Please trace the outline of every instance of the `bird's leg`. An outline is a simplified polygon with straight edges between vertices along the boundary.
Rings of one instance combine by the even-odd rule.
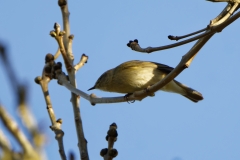
[[[128,103],[129,103],[128,97],[134,93],[129,93],[125,95],[124,98]],[[131,100],[133,101],[129,101],[132,103],[136,102],[134,101],[136,100]]]
[[[155,93],[149,91],[149,88],[153,85],[148,86],[146,89],[145,87],[145,92],[149,94],[148,95],[152,97],[155,96]]]

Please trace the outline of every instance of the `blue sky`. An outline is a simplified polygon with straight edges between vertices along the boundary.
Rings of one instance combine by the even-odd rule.
[[[185,70],[175,79],[197,90],[203,94],[204,100],[196,104],[181,96],[175,94],[163,92],[157,92],[155,97],[149,97],[140,102],[138,101],[132,104],[125,103],[113,104],[99,104],[92,107],[89,102],[81,98],[81,112],[85,135],[88,142],[89,155],[91,159],[102,159],[99,154],[100,150],[107,147],[105,138],[109,125],[113,122],[117,123],[119,136],[115,146],[119,153],[116,159],[132,159],[145,160],[150,158],[154,160],[224,160],[228,159],[235,160],[240,160],[240,103],[238,99],[240,94],[240,77],[238,72],[240,55],[239,56],[238,36],[237,31],[240,26],[239,19],[215,36],[202,49],[194,60],[189,69]],[[75,63],[77,63],[83,52],[89,56],[88,62],[77,74],[78,88],[88,93],[94,93],[99,96],[120,96],[120,94],[109,93],[96,90],[90,92],[86,90],[92,87],[99,76],[105,71],[129,60],[145,60],[159,62],[174,67],[180,62],[182,56],[190,49],[195,42],[179,47],[149,54],[140,53],[133,51],[126,46],[129,40],[138,39],[142,47],[167,45],[175,42],[166,39],[168,35],[182,35],[205,27],[225,7],[226,3],[211,3],[203,0],[169,1],[122,1],[69,1],[71,33],[75,35],[73,43],[73,52],[75,56]],[[44,58],[47,53],[55,53],[57,49],[57,42],[49,36],[55,22],[62,24],[61,13],[56,1],[29,1],[3,1],[0,6],[1,13],[0,20],[0,41],[7,44],[12,63],[21,82],[27,85],[29,90],[28,103],[38,123],[44,130],[47,137],[46,152],[49,159],[60,159],[58,148],[53,132],[49,129],[50,123],[45,103],[40,87],[34,83],[34,77],[41,75],[44,64]],[[70,101],[70,93],[66,88],[58,85],[54,79],[49,85],[49,90],[55,113],[57,118],[63,118],[62,128],[65,133],[64,140],[66,152],[72,151],[79,157],[72,107]],[[0,101],[12,115],[16,116],[14,97],[2,65],[0,63]],[[57,61],[63,62],[61,56]],[[0,122],[0,129],[4,128]]]

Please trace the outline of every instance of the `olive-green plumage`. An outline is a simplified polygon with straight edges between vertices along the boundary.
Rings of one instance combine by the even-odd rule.
[[[101,75],[93,87],[88,90],[99,89],[104,91],[122,93],[132,93],[136,91],[142,90],[158,82],[162,79],[174,69],[166,65],[154,62],[134,60],[125,62],[114,68],[107,71]],[[202,94],[193,89],[186,86],[175,80],[171,80],[168,84],[164,86],[161,90],[169,92],[177,93],[182,95],[194,102],[198,102],[198,101],[203,99]]]

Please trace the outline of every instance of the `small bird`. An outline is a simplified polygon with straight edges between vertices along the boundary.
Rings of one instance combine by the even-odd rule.
[[[154,62],[146,61],[133,60],[129,61],[123,63],[116,67],[107,71],[100,76],[93,87],[88,90],[97,89],[110,92],[125,93],[129,94],[137,91],[145,89],[150,86],[153,85],[161,80],[175,68],[170,67],[166,65]],[[186,86],[183,84],[175,80],[173,80],[160,89],[164,91],[176,93],[181,95],[185,97],[194,102],[197,102],[203,99],[202,94],[195,90]]]

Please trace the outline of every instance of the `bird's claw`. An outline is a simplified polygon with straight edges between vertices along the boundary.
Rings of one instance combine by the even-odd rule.
[[[127,103],[131,104],[130,103],[134,103],[135,102],[135,100],[129,101],[128,98],[132,93],[129,93],[125,95],[124,98],[127,101]],[[129,102],[131,102],[129,103]]]

